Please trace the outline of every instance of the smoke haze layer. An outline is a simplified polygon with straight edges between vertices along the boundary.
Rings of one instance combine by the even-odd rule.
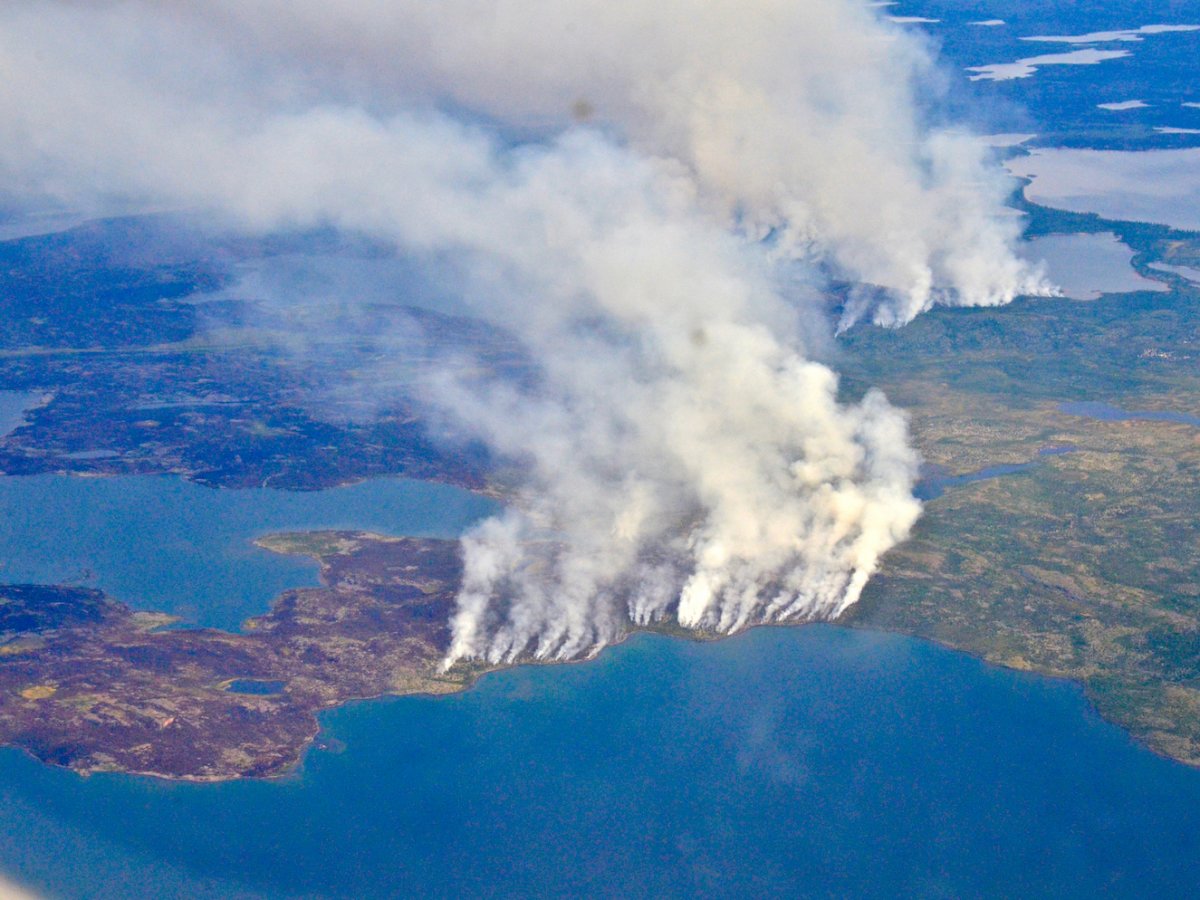
[[[1006,188],[977,140],[924,126],[919,101],[936,74],[923,45],[849,0],[627,3],[586,1],[497,3],[231,3],[179,1],[161,4],[34,2],[0,9],[0,192],[38,204],[95,211],[125,206],[202,208],[227,228],[258,232],[326,225],[389,242],[413,258],[455,258],[455,285],[475,314],[513,333],[535,364],[537,377],[526,384],[433,373],[426,400],[521,466],[526,476],[507,511],[464,538],[466,572],[448,658],[574,657],[592,652],[639,624],[671,620],[685,627],[729,631],[763,621],[834,617],[855,600],[883,553],[907,535],[920,510],[911,493],[917,466],[902,416],[874,391],[857,404],[838,403],[834,371],[812,358],[825,333],[821,271],[870,286],[845,307],[841,325],[868,314],[881,324],[900,325],[934,303],[995,304],[1049,287],[1012,252],[1016,225],[998,209]]]

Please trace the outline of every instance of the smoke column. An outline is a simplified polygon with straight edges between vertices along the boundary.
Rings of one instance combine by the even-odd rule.
[[[0,9],[0,191],[28,202],[97,211],[119,206],[203,208],[228,228],[256,232],[325,225],[393,242],[405,255],[454,258],[463,296],[477,314],[516,335],[537,367],[532,385],[435,377],[427,400],[522,466],[527,476],[505,513],[464,537],[466,573],[446,664],[462,659],[566,658],[589,654],[637,625],[670,620],[684,627],[729,632],[756,622],[834,617],[856,600],[882,554],[907,535],[920,510],[911,493],[917,466],[902,416],[874,391],[857,404],[838,403],[836,374],[812,356],[826,329],[818,285],[826,273],[864,285],[840,325],[867,314],[880,324],[901,325],[934,303],[997,304],[1050,287],[1012,253],[1017,227],[998,211],[1006,187],[976,140],[926,127],[919,108],[937,73],[921,43],[850,0],[634,3],[591,0],[496,2],[176,2],[27,3]]]

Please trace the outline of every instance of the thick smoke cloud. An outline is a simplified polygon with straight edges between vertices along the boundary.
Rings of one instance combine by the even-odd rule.
[[[919,95],[938,81],[929,53],[914,34],[880,21],[868,7],[846,0],[707,0],[668,0],[652,4],[587,0],[523,0],[482,7],[472,0],[365,2],[331,15],[329,5],[279,0],[250,4],[227,0],[182,2],[175,7],[222,35],[236,34],[258,58],[309,61],[313,92],[367,100],[378,106],[451,103],[527,134],[551,134],[583,118],[610,126],[644,153],[678,159],[688,166],[713,210],[755,235],[772,234],[777,253],[822,259],[841,277],[883,287],[872,309],[851,307],[844,325],[868,310],[880,324],[903,324],[937,301],[965,305],[1005,304],[1019,293],[1045,293],[1047,284],[1008,252],[1017,226],[992,214],[1008,188],[984,163],[985,148],[967,134],[922,128]]]
[[[683,626],[728,631],[759,621],[834,616],[855,600],[883,552],[905,537],[920,511],[910,493],[917,466],[901,415],[874,392],[852,405],[838,403],[836,375],[812,358],[823,304],[813,289],[782,280],[800,260],[867,286],[847,308],[842,325],[868,312],[880,324],[903,324],[933,303],[996,304],[1047,286],[1012,253],[1013,219],[995,214],[1005,188],[972,138],[922,127],[917,95],[934,72],[922,45],[848,0],[709,2],[463,2],[177,3],[29,3],[0,9],[0,192],[75,210],[127,205],[204,208],[229,227],[255,231],[328,225],[392,242],[407,255],[455,256],[457,284],[475,313],[513,332],[538,366],[533,385],[435,378],[428,400],[523,465],[529,476],[508,511],[464,539],[467,570],[449,658],[577,657],[616,639],[633,623],[675,620]]]

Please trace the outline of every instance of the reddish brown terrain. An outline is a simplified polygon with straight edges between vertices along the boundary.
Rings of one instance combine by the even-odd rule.
[[[295,764],[318,731],[317,712],[348,700],[392,694],[448,692],[461,689],[473,675],[464,671],[441,675],[437,667],[448,643],[448,623],[461,570],[457,542],[390,538],[363,533],[321,532],[267,537],[259,543],[279,552],[308,554],[320,559],[325,587],[285,591],[268,614],[247,621],[244,633],[170,628],[170,617],[134,611],[94,590],[43,586],[0,586],[0,743],[22,747],[40,759],[84,773],[113,770],[201,781],[282,774]]]

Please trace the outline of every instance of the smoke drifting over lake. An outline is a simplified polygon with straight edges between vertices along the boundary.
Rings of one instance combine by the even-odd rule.
[[[536,378],[520,382],[430,373],[427,402],[522,468],[523,480],[506,512],[464,537],[466,572],[448,658],[572,657],[592,652],[639,624],[671,619],[686,627],[728,631],[761,621],[834,617],[855,600],[883,553],[907,535],[921,508],[911,495],[917,467],[903,416],[874,391],[855,404],[838,403],[836,374],[819,359],[833,329],[865,316],[883,325],[902,325],[935,303],[990,305],[1050,289],[1013,251],[1018,226],[999,210],[1007,185],[973,137],[926,126],[922,109],[938,73],[919,39],[850,0],[796,2],[460,2],[176,2],[26,3],[0,9],[0,192],[29,204],[97,212],[133,206],[204,209],[225,228],[258,233],[325,226],[387,242],[414,259],[454,259],[453,283],[468,309],[513,334],[536,368]],[[832,324],[820,288],[828,277],[857,285]]]

